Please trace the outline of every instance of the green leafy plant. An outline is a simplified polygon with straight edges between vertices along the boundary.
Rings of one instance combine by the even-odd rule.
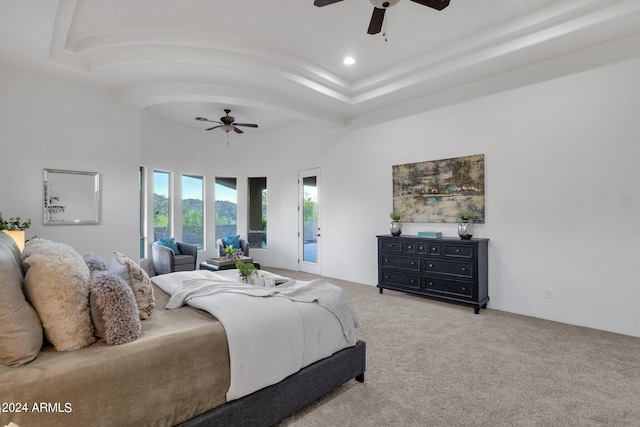
[[[473,217],[471,213],[466,211],[459,213],[459,219],[463,222],[469,222],[471,221]]]
[[[255,266],[251,263],[246,263],[242,261],[237,261],[235,265],[238,270],[239,270],[239,274],[243,281],[248,282],[248,279],[253,275],[257,273]]]
[[[15,231],[23,231],[28,229],[31,224],[30,218],[23,222],[20,217],[10,218],[5,221],[0,211],[0,230]]]
[[[231,245],[227,245],[224,250],[225,254],[229,255],[233,255],[233,254],[235,250],[233,246]]]
[[[395,211],[392,211],[390,214],[390,218],[394,221],[399,221],[401,218],[402,217],[401,214]]]

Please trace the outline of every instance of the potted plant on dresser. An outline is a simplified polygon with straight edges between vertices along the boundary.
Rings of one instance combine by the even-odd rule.
[[[459,214],[460,223],[458,223],[458,233],[461,239],[471,239],[474,231],[473,224],[472,219],[473,221],[473,217],[470,212],[464,211]]]
[[[401,235],[401,223],[399,222],[401,218],[401,214],[393,210],[390,214],[390,219],[391,217],[392,221],[390,224],[390,232],[393,236],[397,236]]]

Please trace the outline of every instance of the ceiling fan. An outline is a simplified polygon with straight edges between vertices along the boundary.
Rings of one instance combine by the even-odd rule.
[[[368,0],[373,4],[374,8],[373,14],[368,29],[368,34],[378,34],[382,29],[386,9],[397,4],[400,0]],[[450,0],[410,0],[416,3],[438,10],[441,10],[445,8],[449,5]],[[335,3],[342,1],[343,0],[315,0],[313,5],[320,7],[326,6]]]
[[[219,124],[210,128],[206,129],[207,131],[219,128],[228,133],[232,130],[239,134],[245,133],[241,130],[237,126],[256,128],[259,126],[257,124],[239,123],[234,122],[235,118],[228,114],[232,111],[229,109],[225,109],[226,116],[221,117],[219,121],[212,120],[202,117],[196,117],[195,119],[199,121],[203,121],[215,123]]]

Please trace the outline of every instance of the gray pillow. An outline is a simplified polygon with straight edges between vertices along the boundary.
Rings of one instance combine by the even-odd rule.
[[[106,271],[93,271],[90,278],[90,303],[92,320],[95,328],[95,335],[109,345],[115,345],[124,344],[135,340],[139,337],[141,329],[141,322],[139,318],[139,312],[133,291],[130,286],[119,277]]]
[[[104,259],[99,255],[92,252],[88,252],[83,255],[83,258],[90,272],[97,271],[104,271],[108,269],[108,267]]]
[[[37,357],[43,344],[43,332],[39,317],[34,309],[25,299],[22,289],[23,282],[22,271],[19,260],[19,250],[11,238],[0,231],[0,364],[16,367],[26,364]]]

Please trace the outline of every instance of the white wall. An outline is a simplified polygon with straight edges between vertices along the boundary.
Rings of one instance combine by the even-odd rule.
[[[375,235],[388,233],[388,214],[392,208],[391,165],[484,153],[486,177],[486,224],[476,226],[476,237],[490,237],[489,307],[575,324],[640,336],[640,267],[639,224],[640,194],[635,187],[639,181],[640,135],[640,59],[626,62],[470,101],[411,117],[353,131],[325,159],[323,173],[328,213],[333,220],[330,229],[324,232],[325,245],[331,252],[323,266],[323,274],[370,284],[377,284]],[[439,230],[450,236],[456,236],[456,225],[405,224],[404,234],[414,234],[421,230]],[[546,299],[547,288],[553,291],[554,299]]]
[[[117,105],[114,98],[103,93],[61,83],[6,69],[0,68],[0,137],[2,166],[0,170],[0,210],[6,218],[19,216],[32,219],[32,225],[26,234],[27,238],[35,236],[70,244],[81,253],[93,251],[110,260],[113,249],[134,257],[138,257],[138,195],[137,188],[139,121],[137,111]],[[100,225],[43,225],[43,168],[100,172],[102,182],[102,208]]]

